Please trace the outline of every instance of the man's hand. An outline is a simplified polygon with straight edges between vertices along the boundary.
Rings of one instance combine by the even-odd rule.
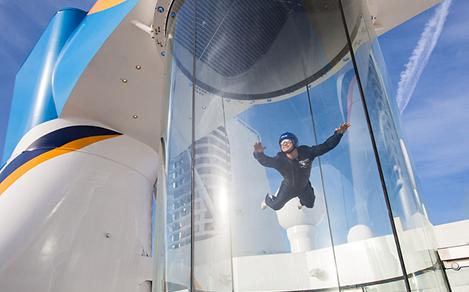
[[[261,142],[256,142],[254,145],[254,151],[257,153],[263,153],[265,148],[262,144]]]
[[[344,134],[351,125],[350,123],[344,122],[346,123],[341,123],[339,127],[340,128],[336,128],[335,131],[340,134]]]

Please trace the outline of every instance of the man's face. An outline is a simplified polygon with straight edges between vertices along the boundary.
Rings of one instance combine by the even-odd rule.
[[[283,139],[285,140],[282,140],[280,144],[281,150],[282,152],[286,152],[290,151],[293,147],[293,143],[292,141],[288,139]]]

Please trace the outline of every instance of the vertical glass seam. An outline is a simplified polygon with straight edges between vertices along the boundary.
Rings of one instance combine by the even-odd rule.
[[[194,224],[194,213],[195,191],[195,169],[194,165],[195,161],[195,118],[194,120],[195,112],[195,97],[196,89],[195,91],[196,81],[196,61],[197,39],[197,0],[194,0],[193,3],[194,16],[193,23],[194,27],[193,28],[194,35],[193,40],[192,70],[192,77],[191,118],[191,185],[191,213],[190,228],[191,232],[190,263],[190,291],[194,291],[194,239],[195,235]]]
[[[371,123],[368,109],[366,103],[364,91],[358,69],[358,67],[348,29],[344,10],[342,0],[338,0],[343,24],[344,29],[348,44],[355,73],[357,80],[358,86],[367,124],[370,137],[372,143],[372,147],[376,162],[386,205],[396,247],[400,263],[401,269],[403,273],[405,286],[407,291],[411,292],[411,289],[400,244],[399,239],[396,228],[387,190],[385,183],[384,176],[380,159],[377,148],[376,141]]]
[[[235,292],[234,291],[234,277],[233,256],[233,249],[232,238],[231,219],[230,214],[231,213],[227,212],[228,221],[228,225],[230,240],[229,239],[230,253],[230,259],[231,279],[231,291]],[[225,130],[225,134],[228,138],[228,132],[226,126],[226,118],[225,109],[224,98],[220,96],[221,100],[222,109],[223,121],[223,125]],[[230,191],[231,189],[231,182],[230,183]],[[231,204],[229,200],[228,199],[229,205]],[[231,166],[231,161],[230,163],[230,168]],[[224,194],[227,195],[229,194]],[[230,180],[231,181],[231,177]]]
[[[439,255],[438,251],[435,251],[435,255],[436,257],[437,263],[436,263],[439,269],[441,269],[442,275],[443,273],[443,277],[445,284],[445,285],[449,292],[452,292],[451,285],[449,281],[448,275],[447,275],[445,266],[444,265]]]
[[[324,201],[326,212],[327,219],[328,223],[329,233],[334,261],[336,272],[336,276],[338,288],[340,289],[340,281],[336,255],[334,242],[332,234],[332,230],[328,205],[326,196],[326,192],[324,182],[321,159],[318,156],[318,160],[321,182],[322,189],[323,191]],[[309,85],[306,85],[307,96],[310,114],[313,130],[314,139],[316,144],[318,143],[315,123],[314,120],[312,106],[311,98],[309,90]]]

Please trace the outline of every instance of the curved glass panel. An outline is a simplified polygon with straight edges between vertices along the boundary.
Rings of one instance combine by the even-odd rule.
[[[346,46],[345,38],[336,40],[337,34],[328,34],[322,45],[313,33],[317,29],[309,20],[324,16],[301,2],[265,1],[217,1],[217,9],[205,7],[212,2],[199,1],[196,13],[197,30],[196,47],[196,91],[194,100],[195,146],[195,202],[201,202],[194,215],[204,224],[205,235],[194,239],[194,280],[201,291],[291,291],[315,289],[338,289],[335,264],[323,197],[320,183],[316,189],[315,208],[298,210],[300,202],[297,198],[285,201],[285,206],[276,213],[271,209],[262,210],[260,206],[268,194],[280,196],[277,191],[283,178],[276,169],[262,167],[253,156],[253,146],[256,141],[262,141],[268,155],[274,156],[278,150],[278,136],[284,131],[294,131],[306,145],[314,145],[308,97],[304,81],[329,64]],[[288,50],[294,43],[299,50],[293,54]],[[315,176],[320,175],[315,167]],[[330,53],[330,59],[324,52]],[[203,223],[208,219],[210,224]]]
[[[179,66],[181,62],[192,64],[194,58],[193,50],[195,29],[194,8],[194,2],[187,1],[176,7],[180,16],[171,23],[170,32],[174,37],[169,40],[170,54],[168,58],[168,64],[170,71],[168,133],[166,141],[166,163],[165,167],[166,183],[165,188],[159,194],[157,205],[160,223],[157,227],[158,232],[164,232],[164,236],[157,236],[156,249],[164,249],[164,255],[158,255],[165,258],[165,268],[157,267],[160,272],[164,274],[164,286],[158,285],[154,288],[158,291],[190,291],[192,287],[191,273],[192,269],[192,239],[194,231],[192,221],[192,195],[193,191],[192,154],[193,150],[192,113],[193,80],[184,73]],[[182,43],[180,39],[184,39],[186,43]],[[191,65],[187,70],[193,70]]]
[[[166,196],[159,205],[165,216],[159,216],[166,233],[161,245],[165,251],[165,286],[157,291],[343,291],[365,290],[402,291],[406,289],[403,267],[387,205],[385,187],[377,159],[365,104],[363,104],[342,17],[341,3],[336,0],[307,1],[187,0],[174,2],[168,27],[173,37],[171,52],[170,115],[168,137]],[[361,40],[369,27],[360,2],[346,1],[344,7],[351,40]],[[396,139],[383,142],[384,147],[396,147]],[[336,130],[345,121],[353,125],[342,135],[346,127]],[[279,138],[285,131],[293,134],[285,134],[288,139]]]
[[[387,212],[377,166],[367,128],[367,124],[357,85],[357,80],[350,59],[346,58],[343,62],[343,67],[333,76],[319,85],[311,85],[309,90],[312,107],[312,115],[314,119],[314,134],[322,141],[330,135],[330,130],[341,121],[348,121],[352,126],[332,154],[321,156],[318,160],[321,175],[316,178],[323,186],[327,199],[331,225],[331,230],[335,249],[339,280],[341,287],[347,287],[359,285],[373,285],[373,283],[390,281],[399,286],[403,286],[401,270]]]
[[[440,291],[447,291],[447,286],[441,264],[438,259],[432,225],[429,221],[417,188],[411,164],[401,132],[396,104],[390,97],[386,77],[383,73],[385,68],[380,49],[375,37],[371,18],[368,13],[365,1],[360,0],[342,1],[362,10],[360,21],[366,29],[354,39],[354,52],[374,135],[394,220],[410,284],[412,290],[419,291],[430,287]],[[346,20],[350,30],[350,22],[358,21],[344,8]]]
[[[204,236],[196,237],[194,244],[194,279],[203,291],[290,291],[338,287],[334,260],[321,184],[315,184],[316,200],[314,209],[298,210],[299,199],[292,199],[277,213],[270,209],[263,210],[259,207],[267,194],[274,194],[283,180],[276,170],[262,167],[253,157],[253,143],[261,140],[270,156],[278,152],[278,136],[281,131],[295,131],[303,144],[316,145],[312,135],[312,125],[306,88],[301,92],[284,100],[253,103],[249,101],[236,101],[197,90],[195,102],[196,142],[195,155],[196,217],[204,231]],[[313,167],[312,176],[319,177],[318,167]]]

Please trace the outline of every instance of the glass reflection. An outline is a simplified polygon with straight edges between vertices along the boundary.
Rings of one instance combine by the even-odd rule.
[[[179,291],[182,289],[189,289],[191,284],[190,274],[191,266],[191,241],[192,237],[191,212],[191,201],[192,187],[191,170],[192,166],[191,157],[191,128],[190,111],[175,113],[176,105],[182,103],[187,104],[186,94],[191,90],[191,86],[189,82],[184,82],[186,86],[174,86],[179,89],[174,91],[171,98],[173,109],[170,116],[171,128],[169,135],[167,171],[166,172],[167,179],[166,192],[166,215],[165,222],[166,240],[165,244],[166,250],[166,262],[167,266],[166,275],[167,287],[168,291]],[[173,78],[173,82],[187,81],[184,77],[178,74],[178,70],[174,70],[176,78]]]
[[[372,283],[402,276],[396,256],[396,248],[393,242],[390,224],[388,219],[376,162],[374,158],[370,137],[368,136],[366,119],[360,99],[356,80],[350,60],[344,67],[333,76],[324,82],[309,89],[315,128],[315,134],[320,141],[329,135],[328,129],[341,120],[349,121],[352,126],[339,145],[333,155],[327,155],[319,159],[320,175],[327,200],[328,211],[330,215],[331,231],[334,243],[339,282],[342,287],[360,283]]]
[[[283,131],[295,131],[302,144],[315,145],[312,134],[312,126],[307,93],[303,91],[295,96],[275,102],[273,100],[253,103],[246,101],[236,101],[207,94],[197,99],[199,115],[198,121],[203,125],[216,125],[217,115],[224,124],[229,142],[229,155],[231,159],[231,180],[229,194],[228,207],[230,235],[231,251],[231,256],[234,287],[236,291],[283,290],[311,289],[315,287],[337,287],[335,267],[325,213],[324,199],[320,184],[315,188],[317,198],[314,208],[298,210],[296,200],[289,201],[277,214],[270,209],[262,211],[261,204],[267,193],[274,193],[283,178],[276,171],[262,167],[253,157],[253,143],[261,140],[267,148],[266,153],[273,154],[279,152],[278,135]],[[313,167],[313,176],[319,176],[317,167]],[[323,230],[326,236],[322,236],[316,230]],[[211,116],[211,122],[204,121]],[[316,253],[311,251],[318,248]]]
[[[364,109],[343,26],[339,2],[335,0],[309,1],[275,1],[193,0],[175,1],[172,9],[178,14],[168,25],[173,36],[171,56],[172,62],[170,92],[171,112],[168,136],[167,182],[163,216],[166,235],[164,240],[166,263],[166,291],[292,291],[322,289],[334,290],[373,289],[388,291],[405,291],[404,279],[393,234]],[[294,164],[302,174],[303,183],[289,182],[288,199],[277,205],[271,203],[279,198],[266,202],[273,208],[262,208],[264,200],[273,196],[294,168],[273,167],[265,158],[253,153],[255,142],[267,156],[274,157],[282,150],[279,136],[285,132],[295,133],[299,145],[314,146],[329,140],[328,147],[318,149],[316,160],[311,157],[285,158],[284,162]],[[367,26],[361,6],[350,1],[344,5],[352,40],[362,39]],[[375,76],[375,82],[367,80],[366,88],[371,91],[381,87],[376,64],[366,67],[367,76]],[[339,125],[347,121],[353,125],[343,137],[328,139]],[[381,143],[386,147],[401,148],[398,132],[389,131],[395,136]],[[396,212],[410,213],[421,205],[410,200],[409,207],[401,208]],[[305,185],[315,193],[308,196],[309,200],[299,200]],[[407,173],[401,168],[402,190],[406,184]],[[399,171],[385,165],[384,173],[392,172],[395,178]],[[373,123],[379,124],[381,109],[371,107],[378,117]],[[410,195],[406,193],[399,196],[407,200]]]
[[[170,42],[169,68],[171,73],[169,88],[170,95],[169,122],[167,138],[166,187],[166,195],[164,201],[159,205],[164,213],[164,229],[165,235],[163,240],[157,243],[157,247],[165,248],[165,255],[166,262],[164,275],[165,283],[164,287],[155,286],[155,289],[163,289],[167,291],[191,291],[193,286],[192,275],[192,244],[193,236],[196,232],[192,222],[193,165],[192,160],[193,147],[192,122],[192,98],[193,86],[192,81],[178,64],[182,62],[190,64],[193,59],[193,52],[187,44],[194,44],[194,34],[195,30],[193,12],[195,8],[194,2],[179,3],[175,8],[181,16],[173,20],[169,25],[169,30],[173,36]],[[192,71],[192,66],[186,68]],[[182,24],[186,26],[182,30]]]
[[[399,117],[395,102],[390,98],[386,76],[381,73],[386,71],[384,64],[371,22],[366,3],[361,0],[353,0],[351,1],[343,1],[358,8],[362,11],[360,21],[366,29],[356,38],[354,52],[357,63],[357,69],[360,75],[377,148],[381,163],[381,168],[384,178],[400,245],[409,280],[410,288],[417,291],[430,287],[440,291],[447,291],[447,286],[441,265],[437,258],[435,240],[432,235],[432,227],[429,221],[424,207],[420,199],[407,150],[400,130]],[[346,22],[355,20],[345,9]]]

